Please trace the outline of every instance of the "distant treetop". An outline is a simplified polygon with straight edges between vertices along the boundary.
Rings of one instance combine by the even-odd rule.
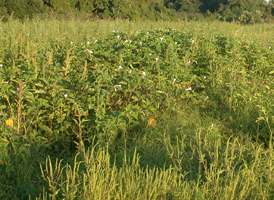
[[[137,20],[141,19],[158,20],[167,20],[190,19],[197,20],[205,18],[229,21],[240,21],[244,18],[261,18],[258,20],[246,20],[254,23],[266,21],[271,22],[274,20],[274,0],[191,0],[2,0],[0,3],[0,19],[4,20],[9,18],[10,16],[21,19],[28,18],[32,18],[36,16],[42,16],[46,14],[51,15],[73,15],[86,16],[90,18],[105,19],[122,19]]]

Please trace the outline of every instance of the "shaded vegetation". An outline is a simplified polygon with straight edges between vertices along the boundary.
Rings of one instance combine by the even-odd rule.
[[[28,18],[32,18],[35,16],[48,16],[46,17],[63,16],[69,17],[75,15],[82,18],[97,19],[122,19],[137,20],[141,19],[158,20],[167,20],[190,19],[199,20],[204,18],[215,19],[230,21],[236,20],[246,24],[266,22],[273,22],[274,5],[272,1],[268,2],[261,0],[244,0],[240,1],[228,0],[133,0],[68,0],[5,0],[0,3],[0,14],[4,20],[7,20],[10,16],[21,19]],[[246,18],[253,18],[247,20]]]

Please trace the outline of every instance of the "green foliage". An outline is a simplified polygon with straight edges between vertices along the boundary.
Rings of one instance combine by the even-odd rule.
[[[0,4],[0,14],[12,16],[19,19],[30,18],[37,15],[39,16],[40,13],[57,13],[61,14],[65,16],[73,15],[86,14],[95,18],[106,19],[115,19],[120,18],[124,19],[139,20],[140,18],[144,18],[152,20],[176,20],[177,18],[174,12],[171,11],[165,7],[163,2],[157,0],[146,2],[148,1],[133,1],[125,0],[121,1],[115,0],[101,0],[97,1],[77,0],[26,0],[22,1],[16,0],[13,0]]]
[[[35,15],[39,13],[41,13],[45,11],[45,9],[41,0],[9,0],[5,2],[4,7],[1,8],[4,9],[5,9],[7,13],[7,14],[12,15],[21,19],[23,19],[26,17],[32,18]]]
[[[254,0],[250,0],[238,1],[230,0],[225,3],[220,5],[218,12],[227,20],[230,21],[234,20],[238,20],[242,21],[245,15],[250,15],[252,12],[254,16],[260,12],[264,12],[265,8],[263,7],[269,7],[272,5],[270,4],[266,4],[264,0],[258,1]],[[257,18],[259,17],[255,16],[256,20],[258,21]]]
[[[13,0],[9,1],[5,0],[0,3],[0,14],[5,21],[11,16],[19,19],[32,18],[36,16],[42,17],[46,15],[48,17],[62,17],[67,19],[77,15],[77,18],[110,19],[121,19],[138,20],[142,19],[155,20],[171,20],[186,19],[201,20],[206,16],[212,17],[219,16],[214,18],[230,21],[244,18],[242,15],[248,15],[247,12],[252,13],[260,11],[265,19],[271,19],[273,14],[273,3],[262,0],[245,0],[241,1],[227,0],[138,0],[124,0],[120,1],[116,0],[94,0],[90,1],[86,0],[25,0],[21,1],[17,0]],[[208,13],[212,13],[214,15],[208,15]]]
[[[172,8],[176,10],[176,11],[183,12],[197,13],[200,12],[200,6],[203,4],[198,0],[178,0],[174,2],[173,1],[167,2],[166,1],[166,5],[168,8]]]
[[[240,16],[239,21],[244,24],[251,24],[258,23],[262,23],[262,15],[260,11],[258,9],[256,12],[252,12],[244,11],[244,13]]]
[[[273,132],[274,122],[273,79],[274,69],[272,63],[274,56],[272,38],[273,26],[265,24],[255,24],[251,26],[216,22],[205,23],[191,22],[180,23],[112,21],[96,21],[66,20],[60,21],[54,19],[50,21],[32,20],[21,23],[15,19],[1,24],[0,53],[0,167],[1,199],[26,199],[30,198],[47,199],[75,198],[114,199],[163,199],[180,197],[206,199],[250,199],[273,198]]]

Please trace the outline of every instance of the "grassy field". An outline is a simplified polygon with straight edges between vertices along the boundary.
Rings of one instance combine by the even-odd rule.
[[[274,93],[273,89],[274,59],[273,24],[258,24],[250,26],[243,26],[239,24],[213,21],[193,22],[155,22],[147,21],[133,22],[120,20],[112,21],[82,21],[77,19],[57,20],[53,19],[46,21],[35,19],[23,23],[13,20],[0,24],[0,161],[0,199],[185,199],[274,199],[274,153],[273,149],[274,113]]]

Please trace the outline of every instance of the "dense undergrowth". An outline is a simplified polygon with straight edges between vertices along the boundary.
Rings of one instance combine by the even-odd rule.
[[[175,24],[169,23],[159,24],[148,22],[142,26],[126,21],[101,22],[57,21],[46,22],[33,20],[22,24],[15,21],[6,23],[1,27],[0,50],[0,87],[0,128],[1,132],[0,149],[0,182],[1,186],[0,197],[4,199],[179,199],[267,199],[273,197],[273,95],[274,53],[271,41],[266,37],[260,40],[260,36],[271,32],[271,25],[242,26],[235,24],[204,22]],[[218,31],[221,25],[227,32]]]

